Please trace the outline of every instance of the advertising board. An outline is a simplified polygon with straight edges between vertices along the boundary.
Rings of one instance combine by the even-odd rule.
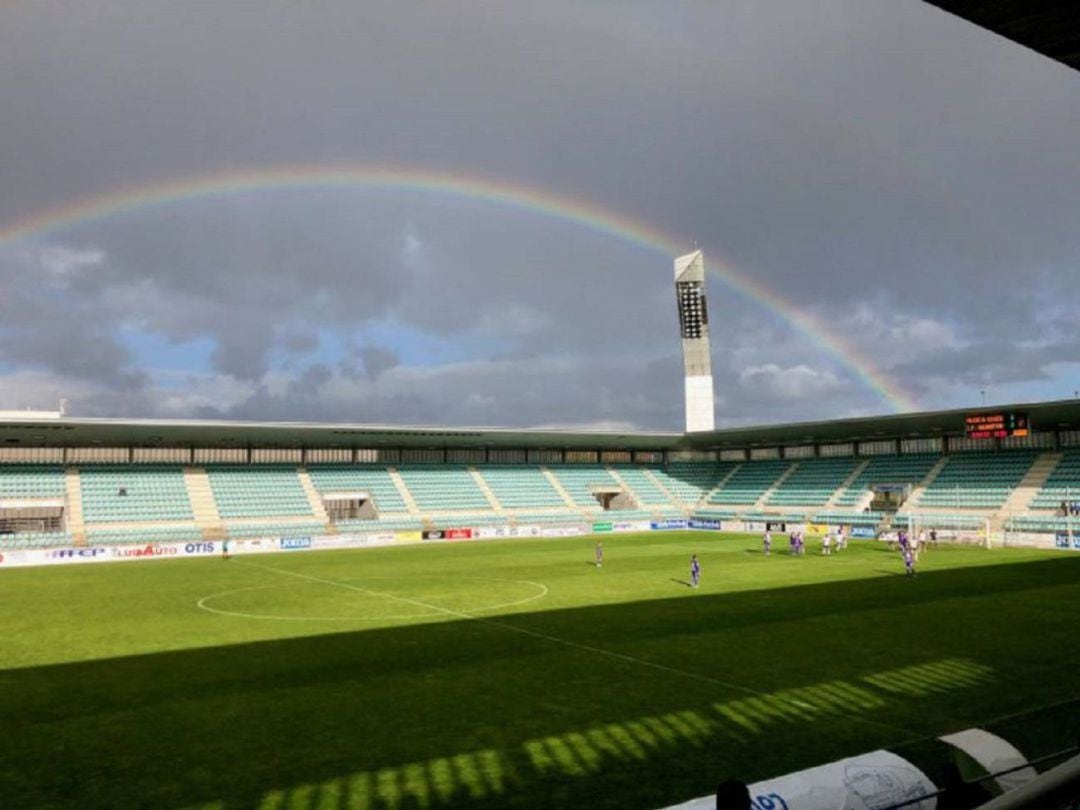
[[[211,541],[193,541],[183,544],[182,550],[185,555],[190,556],[199,556],[215,554],[219,549],[218,543]]]
[[[251,537],[231,541],[230,549],[235,553],[268,553],[281,551],[280,544],[277,539],[273,538],[257,537]]]
[[[416,530],[414,531],[399,531],[394,533],[395,541],[399,543],[410,543],[419,541],[423,539],[421,531]]]
[[[140,544],[134,545],[115,546],[110,549],[113,559],[146,558],[176,556],[180,554],[182,547],[175,544],[162,544],[150,543],[145,545]]]
[[[473,530],[470,528],[456,528],[445,530],[444,535],[445,539],[452,540],[456,540],[471,539],[473,536]]]
[[[13,567],[123,561],[176,558],[184,556],[202,556],[214,554],[220,547],[213,541],[194,541],[187,543],[157,543],[120,545],[108,547],[97,546],[48,549],[30,549],[0,552],[0,567]]]
[[[546,537],[565,537],[576,536],[587,533],[591,531],[588,527],[571,526],[567,527],[545,527],[541,529],[541,536]]]
[[[592,532],[596,533],[609,532],[613,531],[613,522],[594,522],[592,525]]]
[[[685,519],[667,519],[659,521],[654,521],[650,523],[650,530],[675,530],[688,528],[688,521]]]
[[[510,528],[506,526],[486,526],[484,527],[478,527],[473,529],[473,538],[488,539],[510,537]]]
[[[721,521],[717,520],[709,519],[691,518],[688,523],[689,528],[703,530],[720,530],[722,527]]]
[[[279,539],[280,547],[283,550],[305,550],[312,548],[312,541],[311,537],[283,537]]]
[[[856,538],[871,539],[876,537],[876,532],[874,527],[870,526],[852,526],[850,534],[852,538]]]
[[[80,548],[67,548],[40,550],[41,558],[51,563],[60,563],[69,562],[73,563],[92,562],[100,562],[109,559],[109,549],[102,547],[82,547]]]
[[[879,750],[748,785],[751,807],[755,810],[834,810],[838,808],[875,808],[904,807],[910,810],[934,810],[937,787],[922,771],[910,762],[888,751]],[[716,796],[708,796],[668,808],[668,810],[711,810],[717,806]]]

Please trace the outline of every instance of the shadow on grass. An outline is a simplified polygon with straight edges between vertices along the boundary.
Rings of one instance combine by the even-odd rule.
[[[482,620],[460,620],[4,671],[0,680],[0,784],[10,807],[176,807],[210,803],[223,810],[271,807],[438,808],[658,807],[708,792],[720,777],[761,778],[926,734],[942,732],[1001,712],[1008,702],[1050,703],[1071,687],[1058,676],[1080,666],[1071,623],[1049,621],[1039,593],[1048,588],[1074,588],[1061,598],[1080,599],[1080,558],[1061,559],[926,573],[914,588],[903,576],[517,614]],[[1053,649],[1058,659],[1053,669],[1036,659],[1035,653]],[[1015,680],[1003,691],[1002,672]]]

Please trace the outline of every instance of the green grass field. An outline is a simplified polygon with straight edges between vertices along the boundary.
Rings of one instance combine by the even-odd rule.
[[[606,536],[604,568],[592,566],[594,538],[516,540],[359,550],[5,570],[0,572],[0,802],[4,807],[411,808],[580,807],[657,808],[709,792],[720,777],[763,778],[883,746],[919,746],[918,740],[1080,697],[1077,607],[1080,602],[1080,554],[945,547],[924,554],[918,579],[905,579],[898,554],[864,542],[830,558],[760,554],[757,538],[686,533]],[[704,568],[700,589],[687,588],[689,556],[697,552]]]

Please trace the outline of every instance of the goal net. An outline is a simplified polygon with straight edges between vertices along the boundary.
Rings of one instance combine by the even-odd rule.
[[[894,528],[906,530],[909,536],[930,544],[946,542],[989,547],[991,534],[990,518],[980,515],[949,515],[928,513],[899,516],[893,523]]]

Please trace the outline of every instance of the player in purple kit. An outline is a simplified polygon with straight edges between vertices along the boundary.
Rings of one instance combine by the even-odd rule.
[[[909,545],[905,545],[902,549],[902,555],[906,570],[906,576],[914,577],[916,574],[914,564],[914,553]]]
[[[690,569],[692,587],[697,588],[699,584],[700,576],[700,564],[696,555],[692,555]]]

